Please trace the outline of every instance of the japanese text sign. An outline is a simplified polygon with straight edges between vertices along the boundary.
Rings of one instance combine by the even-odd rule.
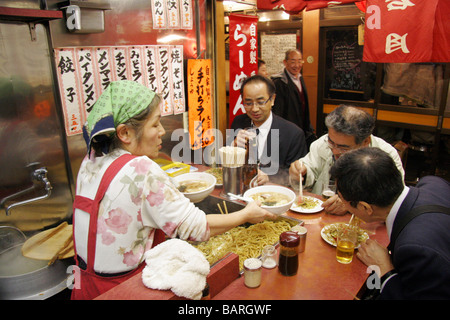
[[[109,85],[111,81],[126,80],[131,80],[139,83],[162,95],[163,101],[161,108],[162,115],[178,114],[185,112],[185,101],[183,67],[183,46],[144,46],[87,47],[81,48],[61,48],[55,49],[55,59],[58,70],[58,79],[62,101],[66,132],[68,136],[82,133],[82,128],[92,107],[102,93]]]
[[[445,62],[450,62],[450,18],[450,1],[446,0],[367,0],[366,5],[365,31],[363,60],[368,62],[391,63]]]
[[[190,145],[192,149],[195,150],[208,146],[214,141],[213,135],[211,134],[213,126],[212,121],[211,85],[211,60],[207,59],[189,59],[188,64],[187,78],[188,96],[189,122]]]
[[[193,7],[192,0],[151,0],[152,9],[153,27],[155,29],[193,29]]]
[[[258,17],[252,16],[230,14],[229,19],[230,49],[229,48],[230,64],[229,99],[229,120],[231,124],[235,116],[246,113],[242,103],[242,99],[240,94],[241,84],[244,79],[257,73],[258,64],[258,56],[257,27]]]

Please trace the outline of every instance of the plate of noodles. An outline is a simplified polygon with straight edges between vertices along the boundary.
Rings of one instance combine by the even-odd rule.
[[[292,205],[290,209],[293,211],[301,213],[315,213],[319,212],[323,210],[322,206],[321,206],[323,202],[321,200],[311,196],[303,196],[303,203],[300,204],[297,198]]]
[[[321,231],[321,236],[324,241],[333,246],[336,247],[336,241],[337,235],[340,231],[341,230],[347,226],[349,225],[345,223],[333,223],[323,227]],[[358,229],[357,244],[356,248],[358,248],[362,242],[366,241],[369,237],[368,233],[364,230],[362,229]]]
[[[215,167],[207,170],[205,172],[209,173],[215,176],[216,180],[216,186],[222,186],[223,184],[223,177],[222,168],[220,167]]]

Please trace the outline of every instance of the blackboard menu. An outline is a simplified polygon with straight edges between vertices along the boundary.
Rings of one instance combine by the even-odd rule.
[[[375,77],[376,68],[374,64],[369,64],[362,61],[363,50],[363,46],[358,45],[358,31],[356,27],[355,28],[337,29],[326,30],[326,56],[325,79],[325,97],[329,98],[359,100],[367,100],[371,98]]]

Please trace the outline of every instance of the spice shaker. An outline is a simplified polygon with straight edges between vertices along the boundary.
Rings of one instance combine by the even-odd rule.
[[[249,258],[244,261],[244,283],[247,287],[252,288],[256,288],[260,286],[261,282],[261,273],[262,263],[260,259],[254,258]]]
[[[280,246],[279,261],[278,265],[279,271],[282,275],[288,276],[292,276],[297,274],[298,268],[298,249],[300,241],[300,237],[297,232],[292,231],[288,231],[280,234]]]
[[[277,266],[276,255],[277,252],[275,247],[271,245],[266,245],[263,249],[261,259],[262,263],[262,267],[269,269],[275,268]]]
[[[293,231],[299,234],[300,240],[298,251],[299,253],[304,252],[306,244],[307,229],[306,228],[302,226],[297,225],[293,227],[292,227],[291,231]]]

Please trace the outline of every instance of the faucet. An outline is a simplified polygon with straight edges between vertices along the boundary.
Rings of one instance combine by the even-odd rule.
[[[52,188],[51,184],[47,177],[48,172],[46,168],[42,167],[34,170],[31,174],[31,179],[43,183],[45,187],[46,194],[30,199],[14,203],[6,207],[6,215],[9,217],[11,209],[15,207],[21,206],[33,202],[46,199],[50,197]],[[31,187],[6,197],[2,199],[0,203],[0,207],[3,208],[6,202],[7,201],[27,193],[33,190],[36,187],[34,186]]]

